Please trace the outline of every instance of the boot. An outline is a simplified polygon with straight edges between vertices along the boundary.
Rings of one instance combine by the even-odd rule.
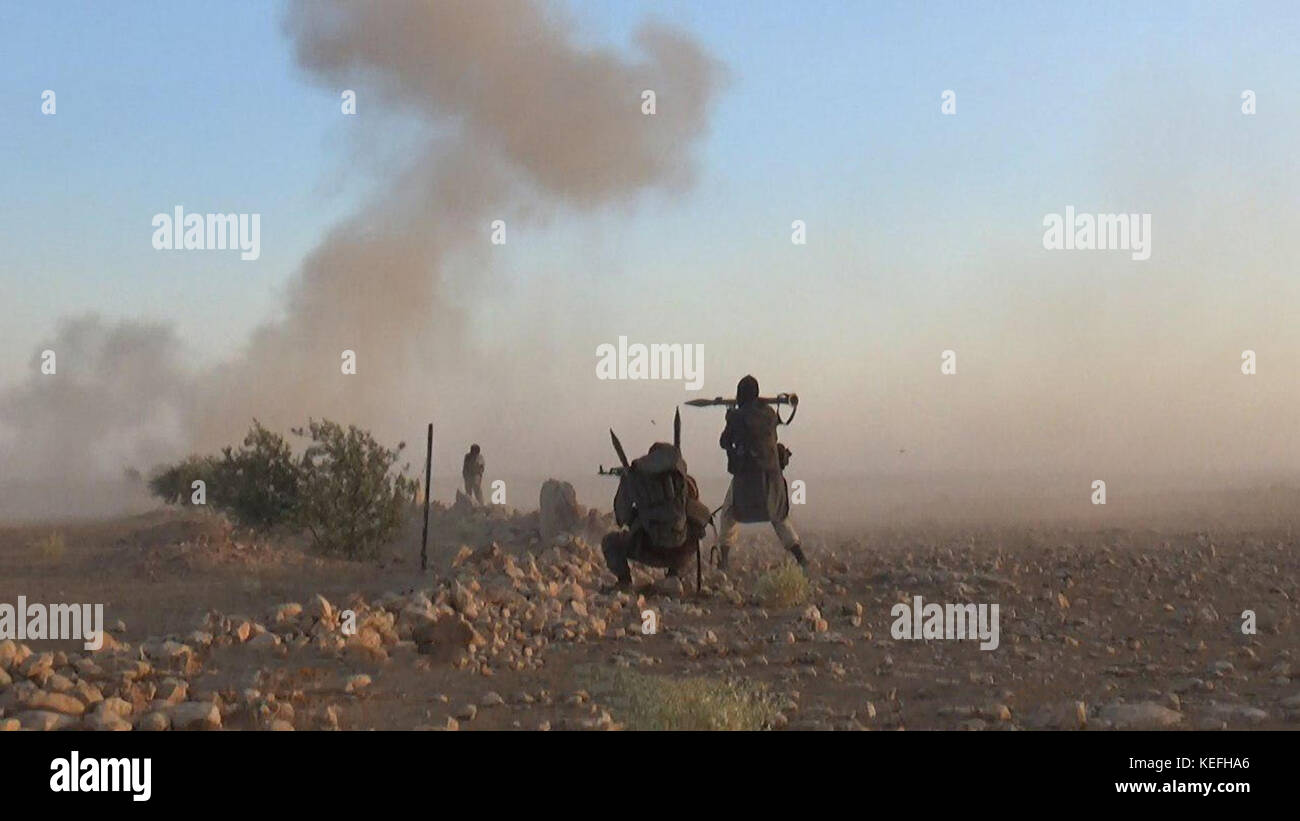
[[[617,578],[617,585],[612,589],[625,591],[632,589],[632,578],[629,565],[626,556],[626,537],[624,533],[609,533],[603,538],[601,543],[602,551],[607,567]]]
[[[599,588],[599,592],[605,595],[610,595],[620,593],[628,593],[633,591],[633,583],[630,577],[628,580],[620,579],[615,583],[611,585],[605,585]]]
[[[802,550],[800,545],[796,543],[796,544],[790,547],[789,551],[801,568],[806,568],[807,562],[805,555]]]

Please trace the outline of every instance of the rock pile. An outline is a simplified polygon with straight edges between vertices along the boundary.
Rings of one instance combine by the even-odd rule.
[[[542,668],[548,648],[557,643],[584,643],[640,631],[644,597],[598,591],[605,571],[598,551],[581,538],[561,533],[543,550],[518,557],[493,544],[475,551],[465,546],[454,560],[451,573],[426,589],[386,593],[370,601],[355,595],[340,607],[318,594],[305,603],[289,602],[273,606],[262,618],[210,611],[196,630],[185,636],[152,637],[133,647],[106,635],[104,649],[84,655],[55,652],[38,653],[12,641],[0,642],[0,729],[209,730],[236,724],[277,730],[304,726],[338,726],[335,715],[296,716],[287,691],[275,685],[269,663],[250,678],[250,687],[215,690],[197,685],[212,655],[233,648],[281,660],[298,653],[374,666],[404,654],[416,665],[446,664],[488,677],[498,669],[526,670]],[[372,683],[370,674],[342,676],[335,689],[341,697],[361,698]]]
[[[465,544],[475,549],[495,544],[511,546],[513,550],[539,552],[552,544],[557,537],[567,534],[595,543],[614,526],[612,514],[586,508],[577,501],[576,493],[571,483],[550,479],[541,487],[539,510],[523,513],[505,505],[478,505],[458,490],[454,504],[447,506],[434,503],[431,509],[431,526],[435,543]]]
[[[7,640],[0,643],[0,730],[50,730],[74,728],[96,730],[165,729],[217,729],[223,725],[222,700],[213,693],[191,695],[187,676],[198,670],[192,646],[170,639],[135,646],[108,641],[100,652],[86,655],[57,652],[33,652],[26,645]]]

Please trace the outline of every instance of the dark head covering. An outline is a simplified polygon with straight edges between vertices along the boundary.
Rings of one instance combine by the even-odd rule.
[[[477,444],[472,444],[470,450],[470,454],[478,454],[480,451],[480,446]]]
[[[751,375],[747,375],[738,382],[736,393],[737,404],[747,404],[758,398],[759,394],[759,384],[755,377]]]

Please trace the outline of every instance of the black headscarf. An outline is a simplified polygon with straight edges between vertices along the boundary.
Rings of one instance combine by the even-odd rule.
[[[759,394],[759,385],[757,379],[751,375],[747,375],[738,382],[736,393],[737,404],[742,405],[749,404],[758,398]]]

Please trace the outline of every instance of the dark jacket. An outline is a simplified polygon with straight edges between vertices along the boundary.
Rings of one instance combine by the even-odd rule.
[[[789,499],[787,486],[782,471],[777,435],[778,415],[769,405],[749,401],[727,412],[726,425],[720,439],[720,445],[728,454],[728,471],[733,475],[732,492],[732,513],[737,522],[782,522],[789,515]]]

